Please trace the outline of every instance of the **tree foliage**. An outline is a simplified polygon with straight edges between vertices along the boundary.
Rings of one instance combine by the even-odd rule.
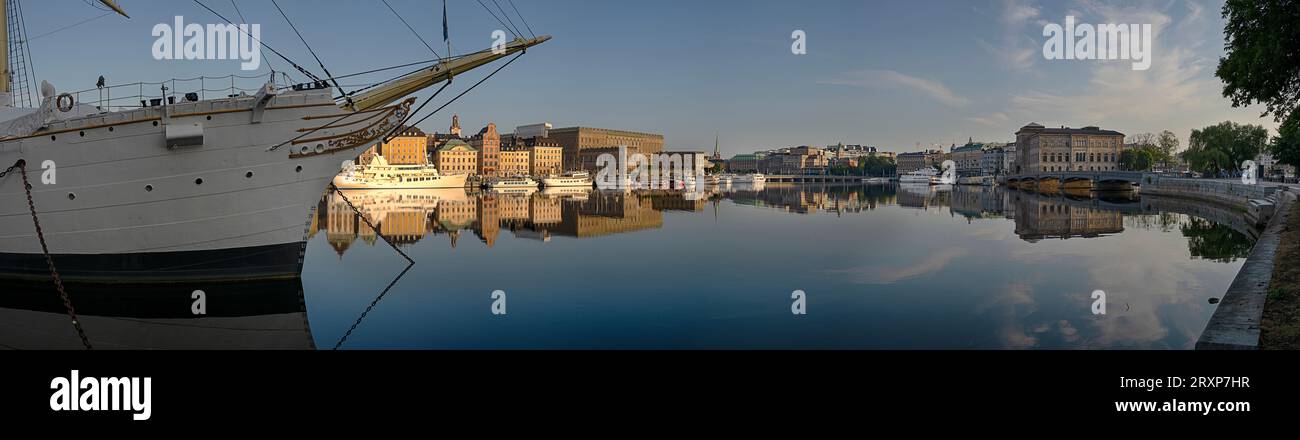
[[[1189,140],[1189,147],[1184,156],[1195,171],[1214,173],[1223,170],[1237,170],[1243,161],[1255,159],[1268,145],[1269,136],[1268,130],[1261,126],[1235,123],[1230,121],[1225,122],[1193,131]]]
[[[1234,107],[1262,104],[1266,107],[1264,115],[1273,115],[1277,121],[1283,121],[1283,128],[1271,148],[1280,162],[1300,167],[1300,131],[1296,128],[1300,123],[1300,117],[1295,110],[1300,97],[1300,0],[1227,0],[1222,11],[1225,22],[1225,57],[1220,59],[1216,74],[1224,83],[1223,95],[1231,99]]]

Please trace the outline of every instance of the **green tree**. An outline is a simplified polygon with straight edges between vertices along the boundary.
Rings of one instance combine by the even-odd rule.
[[[1157,150],[1151,146],[1139,146],[1123,151],[1120,156],[1120,165],[1122,170],[1131,171],[1149,171],[1157,160]]]
[[[1157,159],[1162,162],[1172,161],[1178,152],[1180,141],[1174,133],[1168,130],[1163,130],[1158,136],[1156,143],[1160,154]]]
[[[1277,121],[1285,121],[1271,148],[1280,162],[1296,166],[1300,165],[1300,118],[1295,111],[1300,96],[1300,0],[1227,0],[1222,10],[1225,21],[1225,57],[1220,59],[1216,74],[1224,83],[1223,95],[1231,99],[1234,107],[1263,104],[1266,109],[1263,115],[1273,115]]]
[[[1271,146],[1271,150],[1276,160],[1283,163],[1295,166],[1300,166],[1300,116],[1293,114],[1279,128],[1279,136],[1275,137]]]
[[[1237,170],[1243,161],[1255,159],[1268,145],[1269,136],[1267,129],[1261,126],[1235,123],[1230,121],[1225,122],[1193,131],[1189,139],[1189,147],[1184,156],[1195,171],[1215,173],[1221,170]]]
[[[1222,10],[1225,21],[1225,57],[1220,59],[1216,74],[1224,83],[1223,95],[1231,99],[1235,108],[1260,103],[1266,106],[1265,116],[1272,113],[1279,122],[1288,117],[1295,108],[1300,95],[1300,0],[1227,0]]]

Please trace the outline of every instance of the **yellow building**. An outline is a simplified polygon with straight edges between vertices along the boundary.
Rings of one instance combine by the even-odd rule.
[[[529,169],[529,152],[525,150],[510,150],[499,152],[499,165],[497,169],[498,176],[513,176],[526,175],[530,174]]]
[[[446,142],[435,150],[434,163],[440,173],[450,175],[459,175],[464,174],[471,175],[477,173],[478,151],[467,143],[458,139],[453,139]]]
[[[557,145],[536,145],[529,148],[529,164],[530,174],[534,176],[545,176],[563,174],[563,148]]]
[[[386,159],[389,164],[398,165],[422,165],[427,163],[428,159],[427,155],[428,139],[427,135],[416,127],[406,127],[399,131],[389,142],[383,143],[380,149],[380,154]]]

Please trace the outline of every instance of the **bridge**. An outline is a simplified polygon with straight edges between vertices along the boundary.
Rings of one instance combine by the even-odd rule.
[[[1143,172],[1109,171],[1056,171],[1051,172],[1027,173],[1009,176],[1006,180],[1008,186],[1024,189],[1032,189],[1040,191],[1054,191],[1062,189],[1097,190],[1130,190],[1135,186],[1140,186],[1144,175]]]
[[[783,183],[888,183],[889,177],[878,177],[843,175],[779,175],[769,174],[765,176],[768,183],[782,182]]]

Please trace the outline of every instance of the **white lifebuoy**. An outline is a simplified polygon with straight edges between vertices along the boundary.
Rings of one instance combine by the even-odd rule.
[[[72,95],[67,93],[59,94],[56,100],[56,105],[58,109],[62,112],[68,112],[72,110],[74,105],[74,99]]]

